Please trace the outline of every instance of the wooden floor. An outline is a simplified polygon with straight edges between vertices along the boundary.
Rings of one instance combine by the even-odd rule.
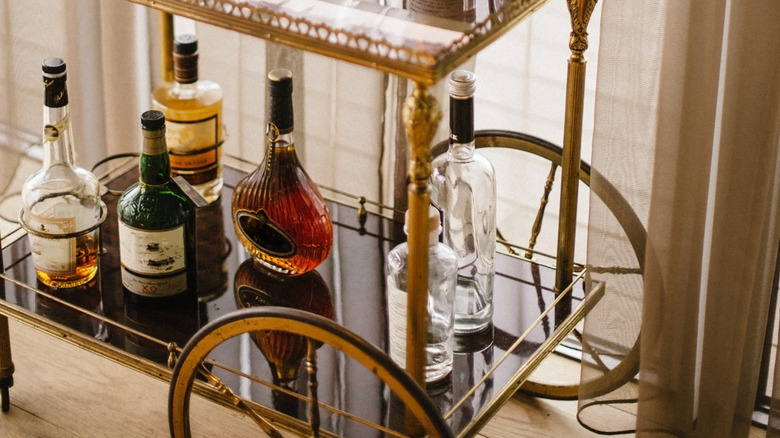
[[[70,438],[75,437],[168,437],[167,412],[167,383],[141,374],[15,321],[11,320],[12,353],[15,366],[14,385],[11,389],[11,410],[0,416],[0,437]],[[548,437],[565,437],[570,438],[596,436],[580,427],[574,417],[576,402],[555,402],[519,396],[505,406],[483,430],[480,436],[485,438]],[[193,400],[192,408],[193,430],[198,430],[198,436],[258,436],[257,430],[251,422],[235,412],[201,400]]]

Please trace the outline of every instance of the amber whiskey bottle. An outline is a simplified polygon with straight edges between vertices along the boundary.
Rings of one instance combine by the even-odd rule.
[[[222,155],[223,131],[222,109],[223,91],[220,85],[212,81],[200,79],[198,71],[198,38],[194,35],[183,35],[175,37],[173,50],[174,72],[174,81],[157,88],[152,93],[152,108],[164,112],[167,122],[166,133],[173,176],[183,176],[207,202],[212,202],[219,198],[223,184],[221,159]]]
[[[196,275],[195,204],[173,180],[170,175],[170,165],[165,138],[165,119],[162,112],[153,110],[144,113],[141,117],[143,141],[139,165],[140,176],[138,182],[128,188],[119,199],[117,207],[122,282],[127,302],[136,305],[163,308],[188,304],[196,302]]]
[[[244,177],[236,186],[232,200],[232,214],[237,236],[257,264],[285,275],[299,275],[310,271],[322,263],[329,255],[332,243],[332,224],[327,205],[319,191],[297,158],[293,136],[292,74],[289,70],[277,69],[268,74],[268,103],[267,148],[265,158],[256,170]]]

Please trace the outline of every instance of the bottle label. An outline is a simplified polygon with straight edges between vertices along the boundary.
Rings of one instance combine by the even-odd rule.
[[[161,297],[173,295],[184,291],[187,287],[185,248],[185,230],[183,225],[171,229],[155,231],[137,229],[119,221],[120,258],[122,265],[122,283],[130,291],[139,295],[153,297]]]
[[[414,12],[436,16],[442,18],[450,19],[465,22],[474,22],[476,19],[475,1],[471,0],[411,0],[409,3],[409,9]]]
[[[167,120],[166,125],[166,140],[170,153],[171,168],[181,170],[194,170],[205,169],[217,165],[221,152],[221,144],[219,130],[219,116],[215,114],[210,117],[201,120],[191,121],[175,121]]]
[[[238,210],[235,215],[235,220],[238,228],[244,237],[248,240],[262,252],[274,257],[281,258],[289,258],[293,256],[297,253],[297,246],[291,237],[280,227],[270,219],[265,210],[261,209],[256,212],[245,210]]]
[[[187,279],[186,272],[182,272],[168,277],[152,277],[137,275],[126,269],[122,269],[121,276],[123,286],[129,291],[142,296],[156,298],[161,298],[175,295],[179,293],[184,292],[187,288]]]
[[[388,287],[388,309],[390,356],[400,367],[404,368],[406,360],[407,306],[407,292],[398,288],[389,281],[388,284],[392,284]]]
[[[60,218],[52,218],[28,213],[29,217],[28,226],[43,233],[51,234],[53,238],[49,238],[28,234],[34,265],[38,271],[58,275],[74,273],[77,265],[76,248],[76,238],[56,238],[56,234],[68,234],[76,231],[76,217]]]

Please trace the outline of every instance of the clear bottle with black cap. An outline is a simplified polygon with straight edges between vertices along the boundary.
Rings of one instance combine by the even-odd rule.
[[[38,279],[47,286],[59,288],[69,288],[83,285],[95,277],[98,269],[99,227],[105,218],[106,208],[100,197],[100,186],[94,174],[76,165],[75,151],[69,109],[69,99],[66,84],[66,62],[58,58],[47,58],[42,64],[43,79],[45,91],[43,114],[43,167],[31,175],[24,183],[22,189],[23,208],[20,217],[23,227],[27,230],[33,259]]]

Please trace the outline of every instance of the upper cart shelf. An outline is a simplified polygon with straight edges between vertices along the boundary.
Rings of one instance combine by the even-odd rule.
[[[470,23],[431,16],[360,0],[129,0],[161,11],[207,23],[282,44],[391,73],[428,85],[435,83],[544,4],[548,0],[488,0],[477,6],[475,21]]]

